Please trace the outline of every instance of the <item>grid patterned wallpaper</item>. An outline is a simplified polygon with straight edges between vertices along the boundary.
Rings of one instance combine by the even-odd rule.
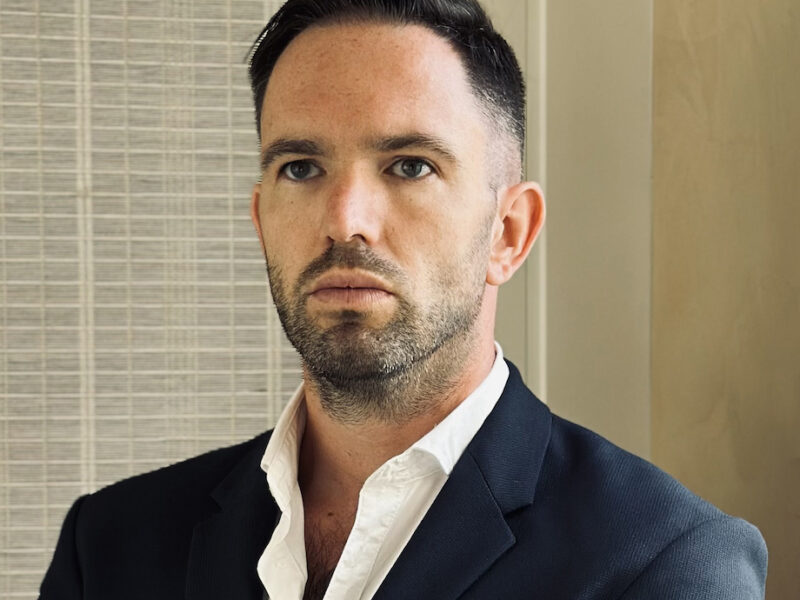
[[[249,45],[280,2],[233,0],[0,0],[0,597],[35,598],[64,515],[74,498],[111,482],[216,447],[247,438],[271,426],[300,377],[299,361],[284,337],[270,301],[263,260],[248,214],[250,188],[258,175],[257,146],[245,61]]]

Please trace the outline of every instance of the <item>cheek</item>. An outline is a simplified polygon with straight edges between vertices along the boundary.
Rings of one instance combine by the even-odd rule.
[[[294,250],[297,254],[310,246],[311,226],[312,221],[308,215],[300,214],[289,202],[278,207],[274,204],[261,211],[260,218],[265,247],[270,254],[277,256],[285,256],[289,250]]]
[[[397,211],[387,230],[399,260],[417,273],[435,277],[437,272],[443,269],[451,270],[458,266],[458,262],[467,257],[474,246],[478,230],[485,227],[475,206],[475,199],[469,200],[466,196],[463,202],[451,200],[460,196],[451,192],[422,202],[413,201],[405,206],[415,206],[416,210]]]
[[[460,248],[461,240],[450,229],[428,222],[424,224],[416,223],[403,238],[403,242],[396,254],[398,262],[406,270],[412,286],[411,291],[423,304],[434,303],[443,295],[443,281],[453,281],[453,271],[459,269],[458,257],[462,255]]]
[[[439,284],[457,289],[473,286],[476,279],[484,280],[488,266],[491,244],[491,222],[487,218],[492,214],[480,219],[474,219],[469,222],[459,222],[441,233],[438,255],[438,263],[440,270],[438,277]]]
[[[298,255],[301,245],[283,232],[275,229],[268,229],[264,236],[266,260],[270,268],[271,276],[277,272],[283,286],[290,289],[297,276],[300,267],[299,263],[301,259]]]

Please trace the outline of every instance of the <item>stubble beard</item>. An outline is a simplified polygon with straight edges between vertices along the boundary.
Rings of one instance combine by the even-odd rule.
[[[465,256],[451,262],[439,272],[435,282],[439,295],[424,310],[400,294],[394,295],[397,307],[393,318],[381,328],[371,328],[365,322],[365,314],[356,311],[342,310],[336,325],[323,330],[310,318],[306,309],[306,297],[301,290],[303,284],[335,266],[362,269],[379,275],[399,285],[400,290],[411,289],[406,276],[395,266],[378,257],[365,245],[335,245],[306,268],[289,296],[280,267],[267,260],[269,282],[279,317],[287,337],[300,355],[309,378],[308,383],[319,396],[323,409],[333,418],[342,423],[359,424],[372,420],[396,424],[406,422],[436,406],[455,386],[474,347],[477,319],[481,309],[485,287],[485,269],[488,258],[488,232],[485,226]]]

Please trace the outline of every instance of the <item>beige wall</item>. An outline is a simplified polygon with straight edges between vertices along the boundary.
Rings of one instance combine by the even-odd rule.
[[[719,0],[715,1],[655,0],[654,103],[654,200],[652,457],[656,463],[723,510],[749,519],[763,531],[770,553],[767,599],[780,600],[797,597],[800,584],[800,218],[800,13],[797,0]]]
[[[580,0],[552,0],[546,5],[546,193],[548,202],[546,280],[546,323],[547,401],[555,413],[593,429],[624,448],[647,458],[650,454],[650,403],[651,176],[652,120],[651,108],[652,0],[624,0],[613,2],[584,2]]]
[[[527,173],[544,185],[547,204],[546,227],[526,265],[501,291],[496,332],[508,356],[521,367],[529,385],[560,415],[591,428],[625,448],[646,457],[650,454],[650,405],[651,171],[651,103],[652,0],[627,0],[611,3],[586,3],[579,0],[491,0],[485,2],[497,25],[515,48],[528,80]]]

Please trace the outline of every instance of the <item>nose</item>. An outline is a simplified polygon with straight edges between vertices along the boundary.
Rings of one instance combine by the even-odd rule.
[[[383,202],[383,195],[377,182],[366,173],[354,171],[331,181],[331,187],[327,195],[323,226],[324,233],[332,242],[347,243],[357,238],[371,246],[377,242],[380,236]]]

